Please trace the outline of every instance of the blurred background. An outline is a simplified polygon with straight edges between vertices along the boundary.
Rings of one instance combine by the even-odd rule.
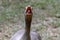
[[[9,40],[13,34],[14,34],[19,30],[24,29],[25,25],[24,27],[25,23],[25,20],[24,19],[25,15],[24,17],[25,12],[25,8],[27,5],[31,5],[33,8],[33,17],[32,21],[31,30],[36,31],[41,35],[42,39],[43,40],[60,40],[60,0],[0,0],[0,40]]]

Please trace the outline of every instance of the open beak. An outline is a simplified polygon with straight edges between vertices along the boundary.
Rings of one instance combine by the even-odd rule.
[[[25,11],[27,15],[31,15],[32,13],[32,8],[29,4],[27,7],[26,5],[26,10]]]

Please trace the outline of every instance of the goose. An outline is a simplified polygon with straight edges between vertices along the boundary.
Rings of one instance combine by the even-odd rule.
[[[30,31],[31,27],[32,17],[33,13],[32,15],[32,7],[29,5],[27,6],[26,6],[25,10],[26,8],[25,13],[25,29],[24,30],[20,30],[15,33],[11,38],[10,40],[41,40],[41,36],[36,32],[34,31]]]

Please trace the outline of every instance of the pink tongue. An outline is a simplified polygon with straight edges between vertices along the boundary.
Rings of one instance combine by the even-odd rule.
[[[30,11],[31,10],[28,10],[28,14]]]
[[[28,10],[27,13],[31,14],[32,13],[31,10]]]

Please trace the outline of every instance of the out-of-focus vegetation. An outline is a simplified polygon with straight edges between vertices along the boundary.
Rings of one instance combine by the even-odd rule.
[[[18,30],[24,28],[23,25],[24,27],[24,18],[25,10],[25,6],[30,5],[33,7],[33,15],[32,26],[32,30],[35,29],[36,29],[39,34],[40,32],[40,34],[42,38],[42,40],[59,40],[60,38],[59,34],[60,36],[60,29],[59,31],[60,27],[60,0],[0,0],[0,40],[9,40],[12,35]],[[54,30],[55,31],[57,31],[56,34],[58,36],[54,36],[54,34],[53,34]],[[51,33],[52,33],[52,34],[53,36],[50,35],[50,33]],[[49,31],[53,31],[51,32]],[[51,28],[52,29],[50,29],[50,28]],[[47,32],[47,30],[48,30],[48,31]]]

